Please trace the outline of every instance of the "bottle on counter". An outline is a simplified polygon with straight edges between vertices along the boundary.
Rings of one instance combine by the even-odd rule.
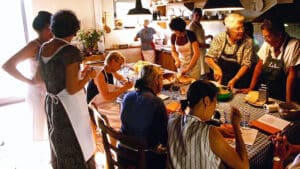
[[[261,101],[265,103],[268,103],[268,86],[265,84],[261,84],[259,90],[259,101]]]

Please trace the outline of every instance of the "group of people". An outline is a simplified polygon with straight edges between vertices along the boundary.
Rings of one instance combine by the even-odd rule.
[[[203,29],[200,23],[200,19],[202,15],[201,9],[197,8],[193,12],[193,19],[188,27],[190,30],[186,29],[186,24],[184,20],[180,18],[176,18],[172,19],[169,25],[173,33],[171,37],[172,49],[172,54],[176,66],[180,71],[179,73],[193,77],[196,79],[209,79],[207,66],[211,69],[213,76],[210,80],[215,80],[222,84],[231,88],[236,88],[245,93],[258,88],[259,84],[265,84],[268,86],[269,96],[280,100],[290,102],[299,99],[292,96],[295,90],[296,69],[300,64],[300,40],[291,37],[286,33],[283,22],[278,18],[269,19],[264,21],[261,26],[262,34],[265,41],[257,53],[257,55],[254,51],[253,35],[246,33],[249,31],[253,33],[253,27],[245,22],[244,16],[234,13],[227,15],[223,22],[227,30],[214,36],[206,54],[204,49],[208,47],[205,43],[205,38]]]
[[[172,53],[176,66],[181,74],[193,77],[197,80],[189,88],[187,94],[187,100],[182,102],[182,114],[175,114],[168,116],[163,101],[157,96],[162,90],[162,70],[154,65],[147,65],[143,67],[134,85],[118,73],[125,61],[121,53],[117,52],[110,52],[106,58],[104,67],[99,71],[87,66],[81,71],[80,66],[82,59],[78,48],[70,44],[72,39],[80,28],[80,23],[73,11],[65,10],[60,10],[53,15],[42,10],[35,19],[33,25],[38,34],[38,38],[29,43],[3,65],[4,69],[14,77],[35,87],[36,95],[29,97],[44,100],[40,105],[45,104],[45,110],[39,114],[47,116],[48,132],[51,150],[51,162],[53,169],[60,168],[96,169],[94,155],[96,148],[87,104],[85,98],[90,103],[100,106],[115,99],[126,91],[134,86],[135,90],[128,93],[123,98],[120,115],[121,125],[121,133],[147,141],[149,148],[154,149],[163,146],[168,148],[168,155],[158,155],[148,151],[146,159],[147,168],[163,169],[167,167],[176,169],[183,168],[219,168],[223,166],[228,166],[232,168],[249,168],[249,163],[245,145],[242,138],[239,124],[241,117],[239,110],[233,107],[231,110],[232,132],[236,140],[236,145],[233,149],[224,139],[225,135],[219,128],[212,126],[207,123],[211,118],[215,111],[217,101],[216,97],[218,90],[215,85],[205,80],[209,78],[209,67],[213,72],[213,79],[232,88],[239,88],[244,92],[254,90],[258,83],[264,83],[269,86],[270,96],[281,100],[292,101],[296,69],[300,62],[300,41],[287,35],[284,29],[283,23],[278,20],[267,20],[263,22],[261,29],[265,42],[257,54],[258,58],[252,78],[248,75],[253,59],[253,40],[244,33],[244,17],[239,14],[230,14],[223,20],[227,30],[214,37],[210,46],[205,43],[205,34],[200,22],[202,14],[201,9],[197,8],[193,11],[193,19],[187,31],[185,21],[180,18],[173,18],[169,25],[173,33],[171,37]],[[32,60],[34,72],[30,78],[24,76],[16,68],[17,64],[27,59]],[[153,30],[147,29],[146,33],[139,33],[136,38],[143,36],[152,36]],[[149,49],[153,50],[151,43],[144,46],[145,51]],[[151,56],[150,52],[143,52],[144,57]],[[84,88],[87,83],[88,98],[86,96]],[[119,81],[121,85],[115,86],[113,81]],[[209,48],[207,54],[205,48]],[[36,101],[33,105],[37,105]]]

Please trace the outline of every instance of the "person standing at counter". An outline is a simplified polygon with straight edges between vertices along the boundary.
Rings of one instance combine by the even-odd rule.
[[[182,75],[186,75],[193,78],[198,79],[200,78],[201,60],[198,58],[201,57],[199,53],[199,46],[195,33],[189,30],[186,30],[186,24],[184,20],[178,17],[172,19],[169,25],[170,29],[174,32],[171,36],[171,54],[175,61],[175,65],[179,71]]]
[[[147,142],[148,148],[151,149],[157,150],[161,147],[167,147],[167,124],[168,118],[165,106],[163,101],[156,95],[161,92],[163,84],[162,83],[163,78],[162,71],[160,68],[153,65],[145,65],[142,69],[140,73],[139,78],[135,84],[136,91],[131,92],[125,95],[124,99],[122,103],[121,118],[121,133],[130,136],[135,137],[146,142]],[[160,155],[156,154],[150,151],[146,152],[146,169],[166,169],[166,154]],[[117,159],[121,162],[128,164],[133,163],[125,159]],[[121,148],[126,148],[121,145],[120,145]]]
[[[188,168],[207,169],[215,169],[224,168],[223,162],[231,168],[240,169],[249,169],[249,163],[246,148],[241,134],[240,125],[241,115],[238,109],[232,107],[231,119],[235,137],[235,149],[230,146],[225,140],[217,128],[206,123],[206,122],[210,120],[215,111],[217,100],[218,89],[215,85],[207,81],[203,81],[199,80],[192,83],[187,92],[187,100],[183,102],[182,109],[184,110],[189,106],[189,111],[186,115],[177,114],[173,114],[169,117],[168,126],[168,141],[169,151],[168,168],[173,169],[184,169]]]
[[[118,71],[120,70],[122,65],[124,64],[125,60],[124,56],[119,52],[115,51],[112,51],[106,56],[104,66],[93,80],[90,81],[87,91],[88,94],[93,93],[93,92],[90,87],[91,83],[95,83],[96,89],[99,93],[93,97],[93,98],[90,102],[96,106],[97,107],[101,107],[106,102],[110,102],[116,99],[117,97],[125,92],[133,86],[133,83],[124,78],[124,77],[117,72]],[[124,84],[122,86],[118,86],[114,84],[114,79]]]
[[[192,22],[188,25],[188,29],[194,32],[197,38],[197,40],[199,44],[199,52],[200,56],[199,60],[200,66],[200,79],[208,79],[209,68],[205,61],[206,48],[210,47],[209,46],[209,45],[205,43],[206,38],[204,30],[200,22],[200,20],[202,16],[202,12],[201,8],[195,8],[192,13]],[[206,37],[212,37],[210,36],[212,35],[208,36]]]
[[[34,81],[38,81],[40,79],[46,84],[47,94],[45,101],[48,124],[49,140],[50,141],[52,157],[51,162],[53,169],[73,169],[77,168],[84,169],[95,169],[94,154],[96,150],[96,146],[93,134],[90,118],[88,111],[88,106],[85,101],[85,94],[83,89],[86,83],[91,79],[95,77],[96,73],[93,69],[86,68],[81,74],[80,70],[81,56],[78,48],[70,44],[70,42],[80,28],[80,23],[76,16],[73,12],[66,10],[60,10],[54,14],[51,20],[51,30],[54,35],[53,39],[43,44],[39,53],[39,61],[38,70]],[[80,73],[83,77],[79,77]]]
[[[215,36],[206,55],[205,61],[214,72],[214,79],[224,85],[226,85],[231,88],[244,88],[249,85],[249,81],[246,80],[245,76],[250,68],[251,64],[251,60],[253,53],[253,44],[252,39],[244,35],[244,23],[245,17],[239,14],[234,13],[227,15],[224,20],[225,26],[227,30]]]
[[[254,89],[259,82],[268,85],[269,97],[270,97],[289,102],[292,101],[292,97],[295,77],[296,77],[295,67],[300,65],[300,42],[298,39],[292,38],[286,33],[283,22],[278,18],[272,18],[264,21],[261,27],[262,34],[265,40],[265,41],[260,49],[257,54],[259,58],[258,62],[255,67],[254,73],[249,88],[242,91],[247,92]]]
[[[40,141],[47,140],[48,136],[47,131],[47,127],[46,114],[44,108],[44,101],[46,90],[44,84],[32,84],[31,78],[34,76],[37,70],[37,64],[38,66],[37,58],[38,52],[42,44],[52,38],[52,34],[50,28],[50,21],[52,14],[46,11],[40,11],[33,21],[32,25],[33,29],[37,32],[38,38],[28,43],[24,48],[19,51],[7,61],[3,64],[2,68],[8,73],[17,79],[28,84],[28,90],[26,96],[26,101],[30,110],[32,111],[33,121],[33,141]],[[25,61],[29,59],[29,64],[30,76],[29,78],[25,76],[22,72],[17,69],[17,65]]]
[[[144,28],[139,31],[136,35],[134,39],[136,42],[140,37],[141,43],[142,54],[145,61],[148,61],[152,63],[155,63],[155,46],[153,40],[153,35],[157,33],[156,32],[154,28],[148,26],[150,22],[148,19],[145,19],[143,24]]]

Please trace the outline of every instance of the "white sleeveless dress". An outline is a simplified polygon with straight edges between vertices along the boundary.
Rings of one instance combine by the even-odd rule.
[[[46,89],[44,84],[39,84],[35,85],[28,85],[28,89],[27,91],[26,98],[25,98],[28,105],[29,111],[33,112],[32,113],[33,121],[33,130],[32,134],[33,141],[44,141],[48,139],[47,122],[46,114],[45,111],[44,104]],[[37,70],[38,62],[35,58],[30,58],[28,62],[29,64],[29,78],[32,78],[35,74]],[[36,44],[37,42],[40,47],[41,45],[40,41],[35,40]]]

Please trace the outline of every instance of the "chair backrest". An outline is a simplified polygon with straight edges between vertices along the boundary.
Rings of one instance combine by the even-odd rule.
[[[96,111],[94,107],[90,107],[94,109],[94,114],[96,121],[96,122],[98,129],[100,129],[103,141],[103,144],[106,156],[107,164],[109,169],[115,169],[115,166],[122,169],[125,168],[146,169],[146,156],[147,144],[144,142],[135,138],[128,136],[125,135],[121,133],[110,127],[109,122],[106,116],[100,112]],[[122,159],[124,159],[132,161],[136,163],[136,166],[125,166],[119,161],[118,161],[117,157],[122,157]],[[120,149],[115,143],[115,141],[109,141],[111,140],[115,140],[122,144],[122,149],[121,147]],[[124,147],[123,146],[128,147],[131,149],[123,148]]]

